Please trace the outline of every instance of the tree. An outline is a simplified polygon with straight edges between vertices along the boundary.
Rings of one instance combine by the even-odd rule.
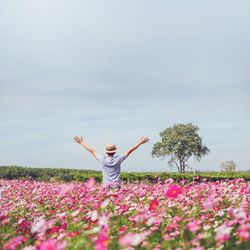
[[[180,173],[184,173],[187,166],[186,162],[192,155],[199,161],[203,156],[207,155],[210,151],[206,146],[202,144],[202,139],[197,132],[200,129],[196,126],[189,123],[187,124],[176,124],[166,129],[160,133],[161,138],[161,142],[158,142],[153,145],[152,156],[155,157],[159,157],[163,159],[168,156],[170,156],[170,161],[168,162],[172,165],[175,164],[177,168]]]
[[[223,163],[222,162],[220,167],[221,171],[226,172],[235,172],[236,170],[236,163],[233,161],[227,161]]]

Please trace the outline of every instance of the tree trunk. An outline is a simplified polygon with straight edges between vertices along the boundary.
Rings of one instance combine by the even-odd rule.
[[[183,160],[179,159],[180,171],[178,172],[182,173],[182,161]]]
[[[181,172],[181,169],[177,163],[175,161],[175,164],[179,173]]]
[[[180,171],[178,172],[182,173],[185,173],[185,162],[181,159],[179,160],[180,164]]]

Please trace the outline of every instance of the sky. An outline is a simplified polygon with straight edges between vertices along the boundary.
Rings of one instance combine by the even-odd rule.
[[[103,155],[105,143],[116,143],[119,155],[136,144],[141,136],[150,136],[150,142],[143,145],[129,156],[123,164],[122,171],[174,171],[169,168],[167,159],[163,160],[151,157],[152,146],[160,140],[159,133],[167,128],[180,123],[192,123],[200,128],[198,133],[211,152],[199,162],[191,159],[188,162],[192,170],[217,171],[223,161],[233,160],[237,165],[237,170],[250,170],[250,37],[250,4],[249,0],[171,1],[128,0],[124,1],[110,0],[103,1],[91,0],[45,0],[41,1],[23,0],[1,0],[0,18],[0,165],[15,165],[33,167],[55,167],[100,170],[100,166],[93,156],[72,140],[75,135],[82,135],[86,143]]]

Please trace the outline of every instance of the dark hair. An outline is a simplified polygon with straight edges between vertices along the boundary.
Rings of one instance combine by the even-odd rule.
[[[106,153],[109,157],[113,157],[115,154],[116,153]]]

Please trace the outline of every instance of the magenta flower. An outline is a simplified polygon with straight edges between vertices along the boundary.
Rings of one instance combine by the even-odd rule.
[[[75,232],[71,232],[67,233],[67,237],[70,237],[71,238],[79,235],[81,233],[78,231],[73,231]]]
[[[65,230],[67,227],[67,223],[64,223],[59,226],[54,226],[50,229],[48,233],[50,234],[57,233],[57,232]]]
[[[95,187],[96,182],[95,179],[96,178],[92,178],[88,179],[88,181],[86,183],[86,187],[89,189]]]
[[[179,197],[177,196],[181,193],[181,189],[178,185],[174,184],[175,185],[171,185],[168,190],[167,190],[165,194],[166,196],[166,197],[170,198],[174,198]]]
[[[62,250],[67,248],[66,243],[70,246],[83,249],[106,250],[118,243],[116,248],[127,249],[141,248],[150,249],[164,249],[166,244],[162,241],[157,241],[157,237],[152,237],[156,231],[166,241],[171,241],[170,249],[180,249],[203,250],[209,248],[213,249],[222,248],[225,243],[228,249],[245,248],[250,240],[250,207],[249,198],[250,184],[242,179],[210,182],[184,183],[174,185],[174,180],[154,183],[136,181],[124,183],[119,190],[103,190],[102,185],[92,179],[87,183],[66,183],[19,180],[4,180],[0,178],[0,185],[9,186],[5,190],[1,200],[0,223],[0,249],[9,250],[16,249],[35,250]],[[16,232],[18,237],[12,235]]]
[[[124,204],[120,206],[120,210],[122,214],[123,213],[127,211],[127,207],[126,204]]]
[[[121,234],[125,232],[127,228],[124,224],[123,226],[120,227],[119,232],[120,234],[121,232]]]
[[[166,228],[167,231],[173,231],[179,228],[179,226],[176,222],[172,222],[171,224],[170,222]]]
[[[98,250],[108,250],[108,241],[107,230],[102,230],[99,234],[97,239],[95,243],[95,248],[93,249]]]
[[[159,203],[157,199],[155,199],[152,201],[151,202],[149,205],[149,210],[152,211],[156,209],[158,207]]]
[[[76,186],[72,183],[68,184],[66,184],[62,185],[61,189],[59,193],[61,195],[66,194],[72,191],[75,187]]]
[[[6,219],[7,217],[5,213],[0,212],[0,221]]]
[[[23,220],[21,220],[19,224],[18,222],[18,227],[17,232],[22,232],[23,234],[28,233],[30,232],[31,224],[31,222]]]
[[[200,226],[201,222],[199,221],[194,220],[190,222],[186,225],[186,226],[189,231],[192,232],[197,232],[200,228]]]
[[[65,249],[66,245],[66,241],[61,242],[56,240],[57,239],[49,239],[47,240],[42,242],[38,245],[37,250],[61,250]]]
[[[237,232],[238,237],[242,240],[245,241],[250,241],[250,223],[246,223],[248,224],[241,224],[238,229]]]
[[[18,236],[14,238],[13,238],[6,242],[3,246],[3,250],[15,250],[19,247],[18,246],[24,243],[26,239],[25,237],[21,235],[22,236]]]

